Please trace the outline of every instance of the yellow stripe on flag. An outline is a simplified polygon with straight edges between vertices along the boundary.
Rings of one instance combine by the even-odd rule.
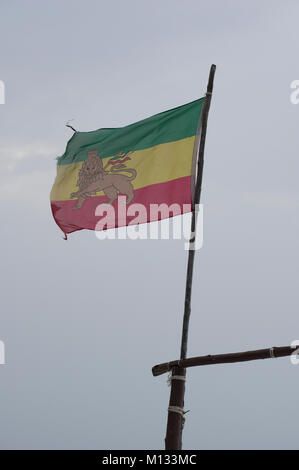
[[[195,137],[194,136],[172,142],[162,144],[143,150],[135,151],[129,154],[130,160],[125,163],[126,168],[134,168],[137,172],[137,176],[132,182],[134,189],[137,189],[154,184],[170,181],[181,177],[190,176],[192,169],[192,158],[194,142]],[[57,166],[57,174],[55,182],[51,192],[51,201],[61,201],[71,199],[70,194],[78,190],[77,183],[78,173],[82,166],[83,162]],[[104,167],[110,158],[105,158],[103,162]],[[129,174],[122,170],[117,171],[123,174]],[[112,164],[106,171],[113,166]],[[98,194],[102,194],[100,190]]]

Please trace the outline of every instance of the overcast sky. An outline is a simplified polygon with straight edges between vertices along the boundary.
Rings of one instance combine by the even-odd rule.
[[[56,173],[56,157],[62,154],[72,133],[64,124],[69,120],[80,131],[125,125],[203,96],[211,63],[217,66],[207,139],[202,199],[205,211],[203,248],[196,254],[188,356],[286,345],[299,338],[298,317],[298,228],[299,193],[298,130],[299,107],[290,103],[290,83],[298,77],[298,31],[299,3],[295,0],[208,1],[186,0],[67,1],[0,1],[0,78],[6,85],[6,105],[0,105],[1,295],[0,337],[6,344],[6,365],[0,365],[0,445],[2,449],[160,449],[164,444],[169,392],[165,376],[152,378],[151,366],[179,357],[187,256],[183,240],[99,241],[92,231],[76,232],[65,242],[50,213],[49,195]],[[187,419],[183,437],[184,449],[298,449],[298,366],[292,365],[289,358],[189,369],[186,389]]]

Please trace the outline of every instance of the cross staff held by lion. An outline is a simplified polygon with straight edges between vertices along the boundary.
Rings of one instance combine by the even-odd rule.
[[[136,169],[127,168],[122,162],[131,159],[127,156],[129,152],[120,152],[110,159],[107,164],[103,167],[102,159],[98,155],[98,150],[93,150],[88,152],[87,157],[79,171],[77,183],[79,190],[71,194],[71,198],[77,198],[78,200],[73,209],[77,209],[81,208],[85,200],[95,194],[99,191],[103,191],[109,200],[108,204],[112,204],[117,198],[119,193],[126,195],[127,197],[126,203],[128,204],[134,199],[134,190],[131,181],[135,179],[137,174]],[[121,173],[124,172],[130,173],[130,176]],[[110,169],[106,170],[111,164],[112,166]]]

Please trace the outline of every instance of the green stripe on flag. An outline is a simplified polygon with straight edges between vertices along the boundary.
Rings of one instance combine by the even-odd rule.
[[[195,135],[197,128],[199,116],[204,102],[204,98],[200,99],[176,108],[163,112],[130,125],[120,128],[106,128],[88,132],[76,132],[68,142],[65,153],[58,160],[58,165],[65,165],[86,160],[88,150],[98,150],[100,158],[105,158],[110,157],[121,151],[125,152],[139,150],[143,150],[161,144],[183,139]]]

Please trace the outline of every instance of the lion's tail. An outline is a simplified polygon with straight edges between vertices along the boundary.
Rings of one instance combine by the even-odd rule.
[[[135,169],[125,168],[121,168],[116,166],[116,167],[111,168],[110,172],[121,174],[120,172],[127,172],[131,174],[131,176],[123,175],[126,176],[129,181],[135,180],[137,173]]]

